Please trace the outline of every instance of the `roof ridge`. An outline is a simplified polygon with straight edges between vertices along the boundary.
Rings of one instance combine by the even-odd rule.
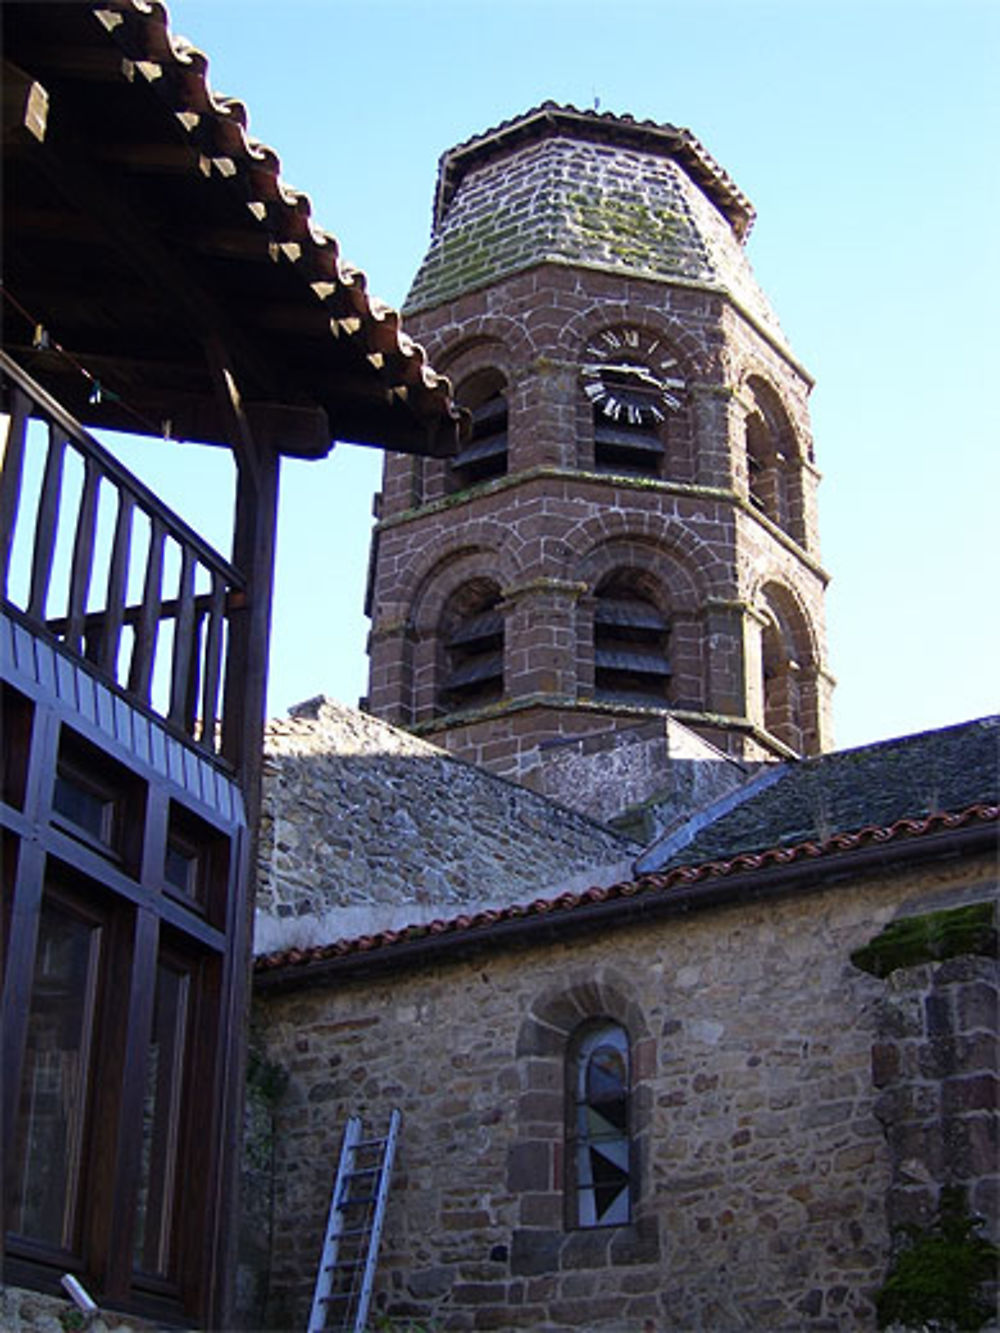
[[[678,827],[655,839],[635,862],[634,871],[640,875],[656,871],[657,865],[647,864],[654,856],[660,866],[694,840],[700,832],[787,776],[793,768],[792,764],[785,762],[767,767],[747,782],[697,810]]]
[[[931,736],[939,737],[948,733],[982,727],[1000,728],[1000,714],[987,714],[979,717],[945,725],[941,727],[928,727],[923,730],[861,743],[857,745],[813,755],[797,761],[799,767],[815,767],[827,762],[836,760],[844,756],[857,755],[869,751],[873,752],[886,747],[897,747]]]

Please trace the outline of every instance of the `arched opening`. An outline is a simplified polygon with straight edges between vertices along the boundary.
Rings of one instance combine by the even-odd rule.
[[[744,441],[747,497],[755,508],[798,542],[804,541],[801,462],[798,444],[784,408],[774,391],[763,382],[754,380],[747,388],[751,406],[744,423]]]
[[[441,620],[440,637],[443,657],[439,703],[444,711],[485,706],[500,699],[503,693],[504,643],[504,620],[500,605],[501,594],[497,584],[486,578],[476,578],[461,586],[448,601]]]
[[[799,681],[800,665],[794,656],[789,638],[776,619],[770,618],[764,626],[762,633],[763,708],[765,729],[797,753],[803,752],[803,735]]]
[[[762,721],[766,731],[798,754],[815,754],[820,748],[818,705],[816,687],[817,666],[813,635],[806,615],[791,591],[777,583],[769,583],[762,589],[758,605],[762,621],[761,635]]]
[[[456,391],[456,401],[472,414],[472,433],[450,465],[453,489],[459,490],[506,474],[508,462],[508,429],[507,386],[503,375],[495,369],[484,369],[471,376]]]
[[[762,415],[756,411],[747,418],[745,426],[745,441],[748,493],[751,504],[781,527],[784,512],[783,477],[777,461],[777,456],[772,436]]]
[[[606,473],[657,478],[662,476],[664,449],[658,426],[645,420],[609,419],[599,406],[594,413],[594,444],[595,470]]]
[[[636,570],[618,570],[606,576],[596,588],[594,612],[594,644],[595,694],[600,699],[662,708],[668,699],[671,672],[667,655],[668,621],[661,607],[656,586],[649,577]]]
[[[631,1219],[633,1199],[633,1171],[630,1114],[630,1058],[628,1033],[621,1025],[606,1019],[582,1024],[569,1043],[567,1071],[567,1219],[571,1227],[587,1228],[628,1224]]]

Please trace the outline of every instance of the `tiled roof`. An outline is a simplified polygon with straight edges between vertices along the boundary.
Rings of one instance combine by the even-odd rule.
[[[208,81],[208,56],[171,31],[167,7],[158,0],[94,0],[87,4],[6,2],[3,6],[5,54],[48,94],[49,123],[41,145],[29,141],[14,160],[28,162],[57,148],[64,125],[71,123],[85,153],[109,179],[113,189],[186,272],[193,275],[246,340],[256,340],[260,365],[275,362],[275,383],[261,399],[321,404],[340,437],[443,453],[454,451],[457,414],[451,403],[449,382],[430,367],[423,349],[401,329],[399,312],[369,293],[366,275],[343,260],[336,237],[315,222],[310,196],[284,182],[278,152],[251,136],[245,103],[214,92]],[[24,280],[42,321],[56,298],[37,283],[45,266],[33,250],[42,244],[27,224],[15,234],[8,230],[10,253],[26,251]],[[107,246],[90,259],[88,229],[69,214],[61,245],[77,250],[80,279],[107,261]],[[81,357],[105,355],[90,324],[73,325],[62,303],[62,341]],[[136,326],[126,343],[142,346],[148,357],[160,319]],[[410,443],[413,421],[434,428],[443,438],[428,448]],[[116,318],[137,320],[127,285]],[[108,306],[114,299],[109,288],[94,305]],[[165,366],[180,357],[176,346],[162,359]]]
[[[871,816],[836,831],[800,833],[776,829],[773,844],[762,848],[755,829],[745,840],[747,845],[735,851],[740,838],[731,831],[729,855],[702,858],[691,843],[691,855],[629,881],[520,904],[336,942],[257,957],[258,978],[304,976],[312,968],[328,969],[340,960],[400,956],[422,946],[473,943],[495,930],[572,925],[599,910],[602,917],[635,904],[653,909],[680,905],[686,909],[715,899],[718,890],[753,892],[771,879],[808,870],[813,880],[838,857],[852,856],[852,866],[861,867],[872,854],[881,862],[884,856],[912,849],[919,855],[952,834],[988,832],[1000,817],[997,795],[997,718],[824,757],[833,776],[833,793],[842,785],[836,773],[852,770],[872,800]],[[914,777],[909,789],[917,802],[913,814],[900,814],[887,823],[876,822],[881,813],[906,799],[907,782],[890,775],[914,770],[920,756],[928,762],[935,753],[944,765],[939,789],[945,797],[964,788],[991,792],[989,798],[951,809],[927,809],[926,784]],[[829,809],[850,816],[864,807],[861,789],[853,801],[832,799]],[[895,795],[877,789],[876,771],[880,767]],[[968,776],[960,777],[963,738]],[[780,789],[781,781],[762,794],[761,800]],[[793,818],[800,807],[793,799],[788,812]],[[849,759],[868,752],[867,760]]]

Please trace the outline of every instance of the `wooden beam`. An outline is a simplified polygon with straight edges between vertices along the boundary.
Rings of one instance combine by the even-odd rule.
[[[37,60],[44,65],[45,69],[57,75],[88,82],[107,83],[118,81],[124,77],[131,82],[135,76],[134,64],[120,51],[111,46],[97,47],[78,44],[63,47],[47,41],[43,54],[40,47],[23,42],[19,46],[19,58],[28,68]]]
[[[99,357],[73,346],[69,349],[104,386],[120,383],[143,387],[129,394],[130,405],[141,409],[149,424],[176,441],[229,447],[226,427],[206,369],[202,390],[192,384],[191,365],[173,360],[112,355]],[[7,343],[7,350],[16,363],[31,364],[34,376],[83,423],[109,429],[136,430],[139,425],[134,416],[110,398],[92,405],[88,400],[90,386],[77,370],[54,350],[44,352],[26,345]],[[332,447],[333,435],[325,409],[317,405],[253,400],[242,405],[254,438],[279,440],[284,453],[305,458],[325,457]]]
[[[60,126],[68,147],[79,151],[53,152],[47,144],[39,150],[38,159],[48,177],[75,209],[81,209],[99,220],[120,257],[128,263],[146,283],[153,283],[162,291],[167,303],[182,307],[191,323],[193,336],[208,335],[217,338],[272,398],[280,398],[273,367],[230,322],[213,297],[194,280],[189,272],[131,209],[122,195],[112,195],[87,163],[87,150],[66,127]]]
[[[5,59],[2,68],[3,98],[3,136],[5,144],[25,138],[42,143],[46,135],[49,106],[49,98],[46,89],[22,70]]]
[[[211,159],[187,143],[168,144],[160,142],[101,144],[95,153],[95,160],[140,174],[159,175],[186,175],[196,171],[206,177],[210,176],[212,167]]]

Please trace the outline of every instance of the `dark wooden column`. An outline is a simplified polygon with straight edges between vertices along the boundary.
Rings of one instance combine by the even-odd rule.
[[[209,338],[205,345],[220,408],[226,421],[237,467],[232,562],[245,579],[245,603],[231,616],[223,716],[222,755],[233,764],[244,796],[248,828],[241,879],[247,888],[242,902],[232,904],[230,974],[225,990],[228,1012],[224,1020],[228,1032],[246,1034],[257,866],[257,838],[261,791],[263,732],[267,687],[280,469],[280,455],[275,441],[250,428],[233,365],[221,340]],[[220,1117],[223,1128],[219,1196],[226,1204],[217,1210],[212,1240],[214,1285],[210,1297],[211,1320],[220,1327],[231,1326],[238,1229],[230,1223],[238,1213],[239,1168],[241,1159],[246,1057],[246,1041],[231,1041],[226,1056]]]

